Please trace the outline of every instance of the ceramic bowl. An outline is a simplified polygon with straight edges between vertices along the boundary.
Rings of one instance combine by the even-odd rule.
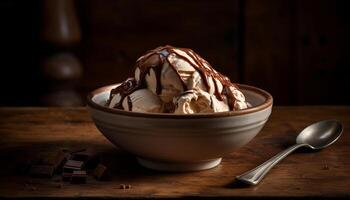
[[[120,148],[136,156],[138,161],[142,166],[156,170],[175,171],[192,171],[208,169],[217,166],[221,161],[222,157],[229,154],[238,148],[243,146],[253,139],[263,127],[271,114],[273,101],[272,96],[267,92],[263,90],[252,86],[244,85],[238,85],[252,107],[242,110],[217,113],[203,114],[180,115],[161,113],[157,114],[149,113],[139,113],[109,108],[105,106],[111,89],[119,84],[101,87],[95,90],[88,95],[88,107],[93,120],[100,131],[108,140]]]

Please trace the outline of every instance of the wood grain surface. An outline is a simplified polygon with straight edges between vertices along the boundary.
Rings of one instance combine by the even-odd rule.
[[[116,148],[101,135],[92,122],[86,108],[0,108],[0,197],[33,198],[122,198],[205,198],[212,197],[229,198],[233,197],[240,198],[322,198],[326,199],[335,198],[350,199],[350,107],[306,106],[308,107],[275,107],[271,117],[262,131],[247,145],[224,158],[221,165],[213,169],[199,172],[177,173],[170,173],[158,172],[146,169],[137,164],[134,157]],[[89,177],[86,184],[72,184],[64,182],[61,186],[54,179],[34,178],[19,174],[15,167],[21,162],[29,159],[33,159],[39,156],[52,154],[63,148],[76,149],[85,147],[94,147],[102,157],[102,161],[107,165],[112,172],[111,181],[98,181]],[[274,168],[258,186],[248,187],[235,182],[234,177],[239,174],[256,166],[293,143],[298,132],[311,123],[328,118],[338,119],[344,124],[344,130],[343,135],[335,144],[324,150],[315,152],[301,150],[291,155]],[[132,189],[120,189],[120,184],[130,184]]]

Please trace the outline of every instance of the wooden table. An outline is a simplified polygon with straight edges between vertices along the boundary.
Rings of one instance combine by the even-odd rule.
[[[0,197],[21,197],[34,198],[38,197],[69,198],[87,197],[104,198],[151,198],[216,197],[227,198],[231,197],[262,198],[276,197],[281,198],[341,198],[350,199],[350,107],[306,106],[308,107],[274,107],[272,115],[265,127],[254,140],[244,147],[224,158],[221,165],[211,170],[187,173],[165,173],[148,170],[139,166],[133,157],[117,149],[101,135],[92,122],[86,108],[0,108]],[[86,184],[76,184],[64,183],[60,187],[53,179],[37,178],[17,175],[16,164],[24,159],[33,158],[41,154],[51,154],[62,148],[80,148],[89,146],[96,148],[103,160],[113,173],[111,181],[96,181],[90,176]],[[283,162],[276,166],[258,186],[252,187],[246,187],[234,181],[234,177],[239,174],[256,166],[293,143],[298,132],[312,122],[331,118],[338,119],[343,123],[345,131],[339,141],[327,149],[316,152],[301,150],[286,158]],[[132,188],[126,190],[120,189],[120,184],[131,184]]]

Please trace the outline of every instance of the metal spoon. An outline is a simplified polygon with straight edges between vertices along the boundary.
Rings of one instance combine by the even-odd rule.
[[[274,166],[280,161],[295,150],[300,147],[304,146],[308,147],[312,149],[320,149],[325,148],[329,146],[335,142],[340,136],[343,130],[343,127],[341,123],[335,120],[324,120],[326,121],[321,121],[308,126],[297,136],[296,140],[296,144],[292,146],[281,152],[259,166],[235,178],[243,182],[251,185],[255,185],[259,183],[273,166]]]

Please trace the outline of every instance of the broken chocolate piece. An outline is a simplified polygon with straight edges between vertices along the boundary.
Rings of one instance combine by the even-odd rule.
[[[63,151],[59,151],[56,155],[54,160],[52,164],[53,164],[54,167],[56,172],[60,172],[62,167],[63,167],[64,163],[68,160],[70,156],[69,153]]]
[[[98,165],[93,172],[93,176],[98,180],[105,180],[108,176],[107,177],[108,171],[106,166],[102,164],[98,164]]]
[[[75,170],[77,171],[73,171],[71,178],[71,183],[85,183],[87,178],[87,174],[85,170]]]
[[[32,165],[30,169],[29,174],[34,176],[51,177],[53,176],[54,170],[54,166],[52,165]]]
[[[73,171],[68,173],[67,172],[63,172],[62,175],[63,181],[70,181],[72,176]]]
[[[72,173],[72,177],[87,177],[87,174],[85,170],[77,170]]]
[[[64,169],[68,169],[79,170],[83,168],[84,164],[84,162],[82,161],[73,160],[69,160],[65,163],[64,168]]]
[[[72,160],[82,161],[85,163],[85,167],[89,169],[92,169],[96,167],[99,161],[99,157],[98,157],[96,152],[95,150],[91,148],[89,148],[76,152],[72,153]]]
[[[81,170],[83,168],[84,164],[85,163],[81,161],[69,160],[65,163],[65,164],[63,168],[63,172],[62,174],[63,178],[67,179],[68,175],[73,173],[73,171],[77,170]],[[64,173],[64,177],[63,175]]]

